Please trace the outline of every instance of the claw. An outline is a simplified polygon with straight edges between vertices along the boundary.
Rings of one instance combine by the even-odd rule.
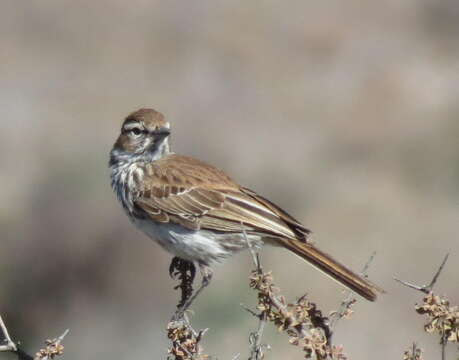
[[[201,274],[202,276],[202,284],[203,282],[204,286],[208,286],[210,284],[213,274],[213,272],[211,268],[207,265],[202,264],[200,263],[199,265]]]
[[[171,262],[169,269],[169,273],[172,279],[179,279],[179,284],[173,288],[181,290],[181,299],[177,307],[180,308],[184,306],[184,305],[193,294],[193,289],[192,285],[196,274],[196,268],[193,262],[179,258],[180,257],[174,257]]]
[[[180,259],[184,264],[181,263],[182,268],[180,270],[186,272],[180,272],[180,278],[181,282],[178,286],[182,291],[182,297],[180,302],[177,307],[177,310],[171,320],[172,321],[176,321],[183,318],[184,314],[189,308],[193,302],[202,291],[206,287],[208,286],[211,280],[212,276],[212,272],[211,268],[207,265],[199,262],[199,266],[202,277],[202,281],[200,286],[193,294],[192,283],[196,273],[196,269],[193,263]],[[189,275],[188,275],[186,271],[189,271]]]
[[[176,274],[174,274],[175,271],[177,267],[177,264],[180,259],[178,257],[174,257],[171,262],[169,268],[169,274],[172,279],[175,279]]]
[[[169,274],[172,279],[176,279],[178,275],[180,275],[179,279],[181,279],[185,275],[190,277],[192,283],[194,279],[196,274],[196,269],[193,263],[189,261],[182,259],[178,257],[174,257],[171,262],[170,266],[169,267]]]

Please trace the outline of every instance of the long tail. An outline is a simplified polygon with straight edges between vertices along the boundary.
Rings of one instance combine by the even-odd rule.
[[[284,246],[330,277],[346,287],[370,301],[375,301],[377,297],[377,293],[383,293],[386,292],[363,277],[355,273],[340,263],[335,260],[329,255],[310,244],[285,239],[283,243]]]

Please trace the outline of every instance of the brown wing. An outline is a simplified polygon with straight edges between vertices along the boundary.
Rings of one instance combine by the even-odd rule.
[[[177,223],[194,230],[203,229],[226,232],[240,232],[243,227],[246,231],[288,238],[305,240],[306,235],[309,231],[293,218],[278,207],[250,190],[242,188],[234,182],[221,170],[192,158],[176,155],[172,155],[148,165],[141,183],[141,188],[135,201],[135,205],[142,211],[146,212],[153,220],[166,223],[168,222]]]
[[[303,226],[299,221],[294,218],[289,214],[278,206],[267,199],[259,195],[253,191],[247,188],[241,188],[241,192],[242,191],[252,197],[256,201],[262,204],[273,212],[287,224],[295,233],[301,240],[306,240],[307,235],[311,233],[311,231]]]

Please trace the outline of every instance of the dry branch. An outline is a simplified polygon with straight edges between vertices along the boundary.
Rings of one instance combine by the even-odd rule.
[[[168,338],[171,340],[172,344],[168,351],[168,360],[198,360],[210,359],[207,355],[202,354],[202,349],[200,342],[207,329],[197,331],[193,329],[186,314],[183,314],[182,319],[175,321],[170,321],[167,326],[167,330]]]
[[[329,314],[330,324],[330,329],[332,330],[332,334],[338,322],[343,318],[350,318],[353,312],[352,307],[358,301],[353,295],[353,291],[347,291],[347,293],[342,301],[338,310],[334,311]],[[360,273],[363,277],[367,277],[367,272],[376,255],[376,252],[373,252],[368,260],[363,267],[361,273]]]
[[[444,259],[432,279],[429,285],[418,285],[405,281],[399,279],[394,277],[394,280],[402,284],[403,285],[413,289],[417,290],[426,294],[429,294],[433,289],[438,279],[438,278],[442,271],[448,259],[449,255],[447,253]]]
[[[251,352],[249,360],[258,360],[264,358],[263,350],[267,345],[262,344],[261,338],[266,321],[272,322],[281,332],[286,332],[289,337],[289,343],[301,347],[307,359],[315,359],[320,360],[333,359],[346,360],[342,346],[332,346],[330,342],[331,334],[328,318],[322,315],[321,311],[317,309],[316,304],[308,300],[306,295],[301,296],[298,300],[292,303],[288,303],[283,296],[279,294],[279,290],[274,284],[272,274],[263,272],[259,255],[246,235],[246,239],[255,267],[250,276],[250,287],[258,292],[258,299],[257,312],[247,309],[250,313],[259,319],[259,323],[257,331],[250,334],[250,348]]]
[[[423,360],[422,355],[422,349],[418,348],[416,343],[413,343],[411,348],[405,351],[404,353],[403,360]]]
[[[441,359],[445,360],[446,354],[445,354],[447,342],[459,342],[459,308],[456,306],[450,306],[449,300],[444,297],[438,296],[433,293],[433,289],[447,261],[449,254],[447,254],[433,277],[429,285],[419,285],[404,281],[395,278],[393,279],[405,286],[416,290],[426,294],[421,305],[416,304],[415,307],[416,312],[423,315],[427,315],[428,321],[424,326],[424,330],[429,333],[437,333],[440,335],[441,355]]]
[[[203,350],[200,342],[207,329],[197,331],[192,327],[186,312],[188,306],[196,297],[198,293],[193,294],[193,289],[192,285],[196,273],[194,263],[175,257],[172,261],[169,270],[170,275],[174,278],[179,279],[179,284],[173,289],[180,289],[181,293],[180,299],[176,310],[167,326],[167,335],[171,342],[171,346],[168,350],[168,360],[199,360],[208,359],[209,357],[203,354]]]
[[[53,359],[57,356],[62,355],[65,347],[61,344],[65,337],[69,331],[68,329],[61,335],[57,338],[50,340],[49,339],[45,341],[45,347],[41,349],[33,356],[30,355],[21,349],[18,344],[13,341],[10,336],[6,326],[1,316],[0,317],[0,327],[2,331],[4,338],[5,345],[0,345],[0,352],[12,352],[18,355],[19,360],[48,360]]]

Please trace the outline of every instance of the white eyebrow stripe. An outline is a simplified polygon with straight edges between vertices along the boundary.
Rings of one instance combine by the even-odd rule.
[[[141,128],[143,128],[140,123],[136,122],[130,122],[126,124],[123,127],[124,130],[131,130],[135,128],[143,129]]]

